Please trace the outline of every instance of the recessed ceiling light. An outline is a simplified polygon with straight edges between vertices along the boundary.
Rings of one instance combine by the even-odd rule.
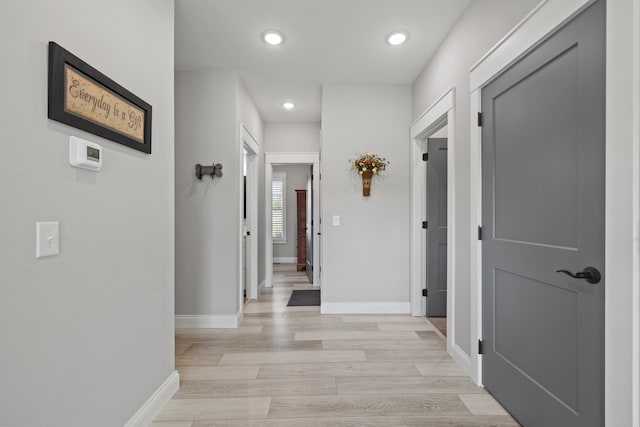
[[[284,102],[283,104],[282,102],[282,107],[288,110],[290,110],[294,108],[295,106],[295,104],[291,102]]]
[[[273,30],[267,30],[262,33],[262,38],[265,43],[272,45],[279,45],[283,43],[284,39],[284,38],[283,34],[277,31]]]
[[[408,40],[409,34],[408,32],[404,31],[395,31],[388,35],[386,39],[387,43],[393,46],[397,46],[402,44],[406,42]]]

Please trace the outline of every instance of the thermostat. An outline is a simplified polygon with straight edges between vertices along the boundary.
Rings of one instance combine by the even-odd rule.
[[[97,171],[101,170],[102,164],[102,149],[100,145],[71,135],[69,143],[69,161],[72,166]]]

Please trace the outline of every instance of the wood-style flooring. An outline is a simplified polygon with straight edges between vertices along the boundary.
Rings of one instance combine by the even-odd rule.
[[[176,364],[181,380],[180,389],[153,423],[152,427],[353,427],[360,426],[383,427],[416,426],[503,427],[519,425],[485,390],[475,385],[445,352],[445,338],[425,319],[402,315],[321,315],[318,307],[285,307],[292,289],[311,289],[304,272],[295,273],[295,265],[276,265],[274,269],[274,287],[263,291],[258,300],[245,305],[244,318],[239,329],[184,329],[176,331]]]

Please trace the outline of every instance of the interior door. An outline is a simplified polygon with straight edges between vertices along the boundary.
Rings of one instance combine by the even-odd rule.
[[[427,281],[426,285],[427,291],[427,316],[436,317],[445,317],[447,313],[447,174],[447,138],[429,138],[427,142],[428,159],[427,164],[427,225]]]
[[[595,427],[604,425],[603,407],[604,345],[604,207],[605,101],[605,1],[598,1],[517,62],[482,90],[482,110],[484,117],[482,133],[483,203],[482,279],[483,325],[483,382],[487,389],[525,426]],[[565,270],[573,274],[584,271],[582,277],[574,278],[557,270]],[[584,267],[596,268],[602,276],[598,282],[595,271]]]
[[[310,172],[307,178],[306,205],[306,274],[310,283],[313,283],[313,193],[312,176]]]

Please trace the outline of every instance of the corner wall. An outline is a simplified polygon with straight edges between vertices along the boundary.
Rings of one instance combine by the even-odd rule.
[[[238,314],[239,246],[241,213],[239,209],[242,192],[240,185],[240,123],[244,124],[261,146],[262,142],[262,121],[250,96],[235,72],[214,70],[176,71],[176,188],[176,316],[195,316],[194,321],[212,327],[231,327],[229,323]],[[195,176],[195,163],[211,164],[215,162],[223,164],[223,176],[215,179],[206,176],[200,181]]]
[[[456,149],[452,154],[456,165],[455,192],[455,228],[457,257],[456,262],[456,287],[455,312],[458,316],[455,320],[454,343],[469,355],[471,349],[470,318],[470,265],[469,242],[471,238],[470,217],[470,183],[469,168],[470,110],[469,69],[540,2],[537,0],[484,0],[480,2],[472,2],[443,42],[438,50],[412,85],[413,115],[414,120],[421,114],[450,88],[456,87],[456,118],[455,123]]]
[[[0,147],[1,240],[0,267],[0,425],[69,427],[82,426],[108,427],[124,425],[174,371],[173,326],[174,298],[174,127],[173,123],[174,105],[174,0],[113,0],[107,5],[81,0],[3,3],[0,19],[0,48],[6,59],[0,86],[5,102],[0,103],[0,127],[3,141]],[[48,41],[55,41],[153,106],[151,156],[47,118]],[[71,134],[98,143],[103,147],[103,170],[97,173],[71,167],[68,162],[68,141]],[[47,258],[35,259],[35,223],[39,221],[60,221],[60,255]]]

